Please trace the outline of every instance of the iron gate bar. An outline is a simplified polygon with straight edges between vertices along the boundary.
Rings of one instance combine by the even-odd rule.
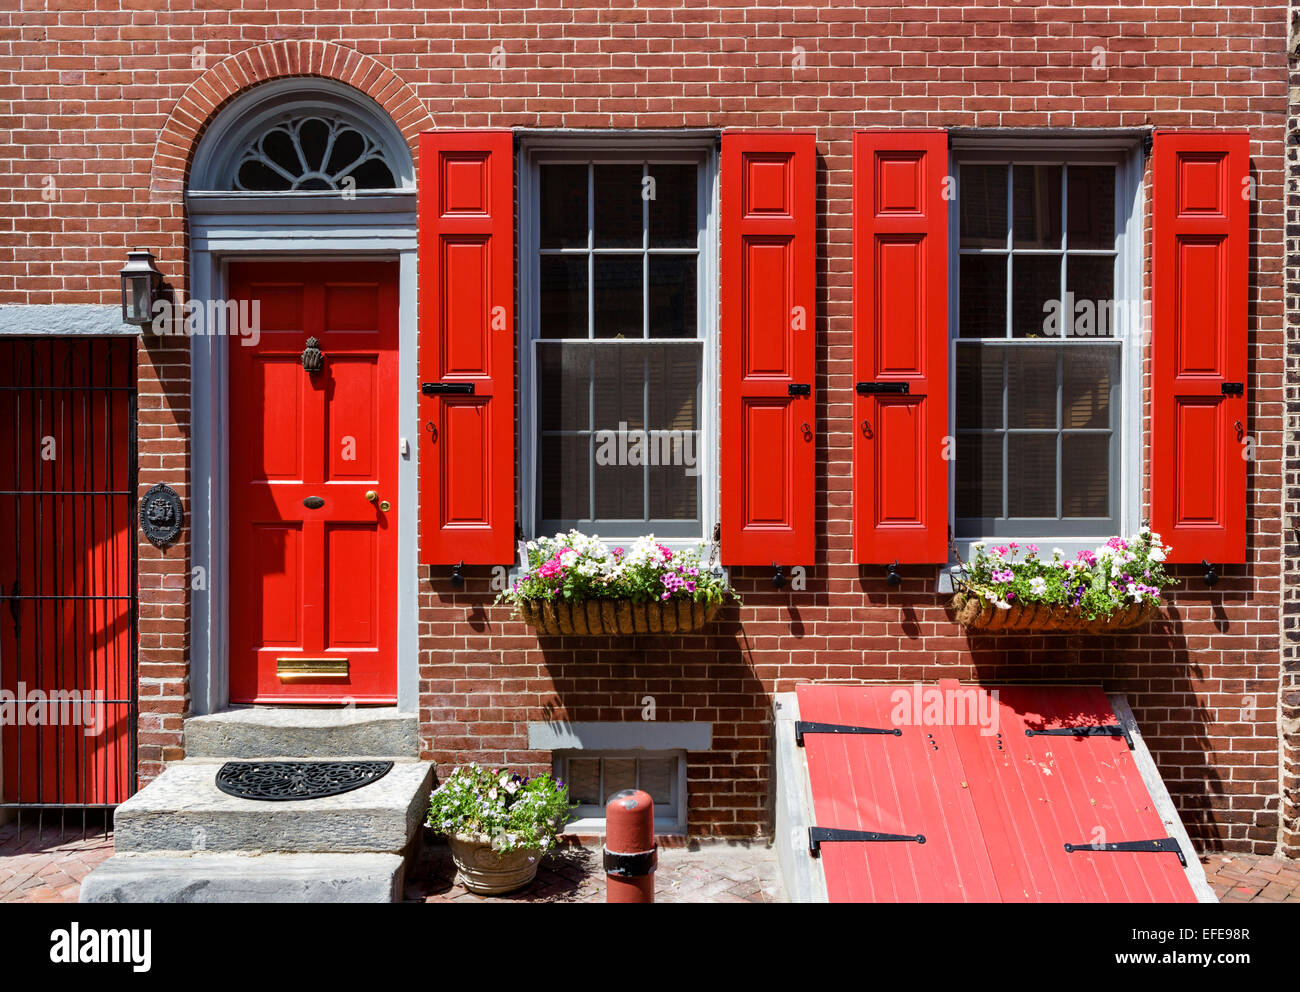
[[[809,840],[810,856],[817,857],[822,843],[831,842],[911,842],[919,844],[926,844],[926,838],[923,834],[911,835],[893,834],[878,832],[819,827],[810,827],[809,832]]]
[[[98,734],[94,737],[58,721],[11,727],[14,775],[0,799],[0,809],[16,809],[20,835],[25,813],[36,811],[38,830],[44,832],[45,813],[57,813],[63,834],[70,814],[80,810],[84,838],[88,813],[107,813],[136,790],[138,699],[135,694],[138,667],[137,562],[133,507],[137,472],[135,338],[12,338],[0,344],[0,392],[12,396],[13,485],[0,490],[0,496],[12,499],[12,556],[17,572],[8,599],[12,619],[15,691],[29,676],[49,707],[70,705],[48,697],[59,690],[79,689],[78,705],[96,707]],[[94,698],[93,693],[111,687],[126,687],[128,698]],[[34,743],[35,788],[23,778]],[[56,439],[52,466],[40,451],[48,436]],[[22,593],[23,575],[32,579],[33,592]],[[0,656],[0,685],[6,685],[4,658]],[[24,696],[16,705],[38,702]],[[114,740],[104,740],[111,725]]]
[[[1187,861],[1176,839],[1171,837],[1138,841],[1130,841],[1099,844],[1073,844],[1067,843],[1063,846],[1068,854],[1080,851],[1156,853],[1175,853],[1183,867],[1187,867]]]
[[[1043,730],[1025,729],[1026,737],[1043,736],[1065,736],[1088,737],[1104,736],[1124,738],[1130,750],[1134,749],[1134,743],[1130,733],[1127,729],[1119,725],[1089,725],[1085,726],[1054,728]]]
[[[880,728],[802,721],[797,721],[795,725],[796,744],[800,747],[804,746],[804,734],[831,734],[889,735],[896,736],[901,736],[902,731],[898,728]]]

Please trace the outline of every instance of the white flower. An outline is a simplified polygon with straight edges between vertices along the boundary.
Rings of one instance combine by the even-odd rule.
[[[1031,593],[1036,596],[1045,596],[1047,589],[1047,584],[1045,579],[1041,577],[1036,577],[1031,579],[1029,585]]]
[[[1153,562],[1163,562],[1166,558],[1166,553],[1162,547],[1154,546],[1150,549],[1149,556]]]
[[[1060,559],[1065,557],[1065,553],[1063,549],[1057,548],[1053,548],[1052,553],[1054,558]]]

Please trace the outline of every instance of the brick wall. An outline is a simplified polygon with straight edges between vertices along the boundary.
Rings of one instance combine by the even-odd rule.
[[[736,837],[763,832],[767,822],[769,695],[805,679],[1096,680],[1130,695],[1151,747],[1195,838],[1208,846],[1272,852],[1279,839],[1279,676],[1284,335],[1282,287],[1286,8],[1282,2],[1228,4],[991,2],[776,6],[746,3],[582,5],[535,0],[424,10],[407,3],[317,2],[308,16],[287,7],[141,0],[124,11],[98,10],[90,0],[61,0],[50,9],[24,10],[0,47],[0,94],[14,138],[0,156],[0,183],[17,200],[0,253],[0,302],[113,302],[126,248],[146,244],[178,285],[184,285],[184,220],[179,194],[194,135],[228,96],[256,78],[295,73],[347,78],[377,98],[409,133],[414,121],[449,127],[795,127],[816,129],[819,155],[818,460],[818,554],[805,591],[775,593],[760,569],[734,574],[746,606],[729,610],[711,635],[689,639],[543,644],[492,604],[485,570],[456,593],[442,574],[421,587],[421,745],[443,770],[466,757],[539,765],[547,755],[525,751],[528,720],[639,720],[642,697],[655,696],[658,719],[713,721],[715,749],[689,762],[692,830]],[[969,640],[952,624],[935,590],[935,569],[905,568],[902,587],[887,587],[882,570],[849,566],[851,134],[859,126],[1247,127],[1257,188],[1251,285],[1251,515],[1248,565],[1231,567],[1212,591],[1188,568],[1164,620],[1143,633],[1106,640],[1036,636]],[[162,554],[142,547],[142,771],[176,753],[186,694],[188,548],[182,542]],[[165,480],[187,490],[188,382],[185,350],[153,343],[141,347],[141,487]]]

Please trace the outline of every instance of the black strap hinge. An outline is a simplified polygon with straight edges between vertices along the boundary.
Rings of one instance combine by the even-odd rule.
[[[1175,838],[1170,837],[1149,840],[1117,842],[1101,844],[1073,844],[1067,843],[1063,846],[1068,854],[1080,851],[1156,853],[1175,853],[1183,867],[1187,867],[1187,861]]]
[[[799,747],[804,747],[804,735],[808,733],[886,735],[901,736],[901,729],[895,728],[877,728],[802,721],[797,721],[795,725],[796,743]]]
[[[827,842],[913,842],[919,844],[926,844],[925,835],[905,835],[866,831],[850,830],[820,827],[810,827],[809,832],[809,846],[811,856],[815,857],[819,855],[820,844]]]
[[[1134,743],[1130,732],[1126,729],[1119,725],[1092,725],[1084,726],[1055,728],[1044,730],[1025,730],[1026,737],[1041,736],[1061,736],[1090,737],[1103,736],[1124,738],[1130,750],[1134,749]]]

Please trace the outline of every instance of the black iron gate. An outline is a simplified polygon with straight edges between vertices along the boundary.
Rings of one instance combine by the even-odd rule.
[[[131,338],[0,338],[0,812],[16,810],[21,831],[24,817],[35,818],[38,828],[55,819],[63,830],[76,822],[107,828],[110,811],[136,789],[136,451],[135,339]]]

